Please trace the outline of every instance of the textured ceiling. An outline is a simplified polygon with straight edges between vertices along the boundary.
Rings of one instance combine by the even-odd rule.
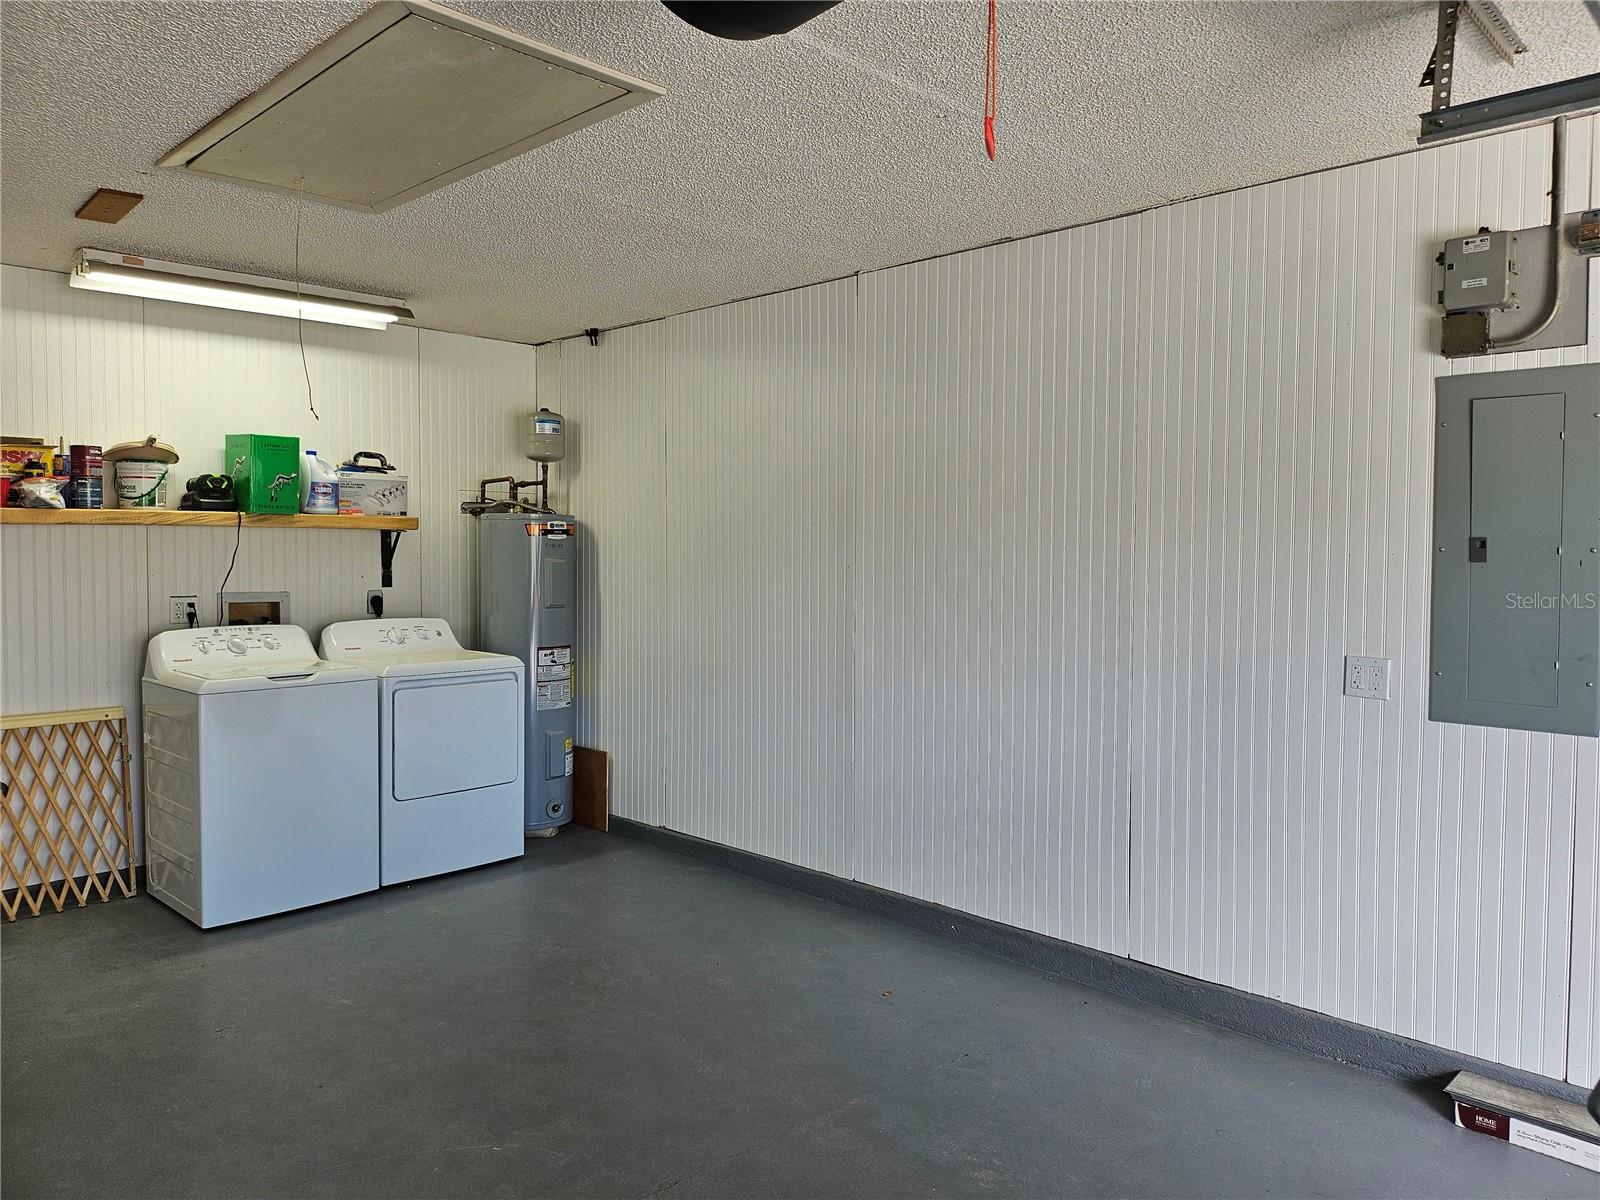
[[[849,0],[789,36],[748,43],[722,42],[690,28],[652,0],[616,3],[461,3],[456,8],[667,87],[667,96],[378,216],[307,203],[301,268],[308,282],[407,298],[423,326],[530,342],[667,314],[1412,148],[1427,93],[1415,85],[1433,44],[1433,3],[1001,3],[1000,162],[990,165],[980,147],[985,7],[981,0]],[[46,3],[0,2],[0,255],[6,263],[62,270],[81,244],[281,277],[292,274],[296,199],[153,167],[159,157],[365,8],[341,3]],[[1455,99],[1477,98],[1595,70],[1600,32],[1579,1],[1502,5],[1533,48],[1512,68],[1490,55],[1470,28],[1462,32]],[[73,211],[98,185],[146,193],[148,199],[116,227],[74,220]]]

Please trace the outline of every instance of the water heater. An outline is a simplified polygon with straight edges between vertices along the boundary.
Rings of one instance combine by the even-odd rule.
[[[575,523],[572,516],[540,512],[485,512],[478,517],[480,596],[480,649],[518,657],[525,664],[526,702],[525,830],[532,833],[551,833],[571,820],[573,752],[575,742],[576,596]]]

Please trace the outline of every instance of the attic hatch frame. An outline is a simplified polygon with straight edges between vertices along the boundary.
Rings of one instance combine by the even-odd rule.
[[[192,165],[198,158],[403,20],[414,16],[503,47],[556,67],[620,89],[620,94],[523,138],[428,178],[414,186],[369,203],[304,190],[304,197],[367,213],[380,213],[665,94],[662,88],[445,7],[430,0],[381,0],[296,61],[252,94],[239,101],[162,157],[156,165],[257,189],[295,194],[297,188],[208,171]]]

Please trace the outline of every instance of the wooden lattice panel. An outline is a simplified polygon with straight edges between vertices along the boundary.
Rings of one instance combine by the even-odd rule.
[[[0,789],[4,792],[0,815],[0,908],[6,920],[15,920],[24,905],[36,917],[47,902],[58,912],[72,899],[82,908],[93,895],[106,902],[116,894],[131,896],[136,893],[125,712],[121,707],[69,712],[0,717]]]

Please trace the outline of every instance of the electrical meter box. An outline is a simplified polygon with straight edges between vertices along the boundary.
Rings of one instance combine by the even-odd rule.
[[[1438,721],[1591,736],[1600,735],[1600,363],[1437,378],[1429,719]]]
[[[1444,244],[1442,304],[1447,313],[1497,311],[1513,306],[1516,301],[1516,236],[1506,230],[1453,239]]]

